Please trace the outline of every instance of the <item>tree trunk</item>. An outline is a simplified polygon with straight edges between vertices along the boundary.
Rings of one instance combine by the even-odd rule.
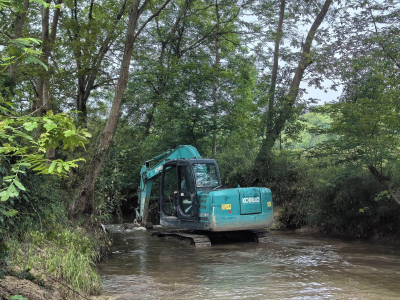
[[[20,38],[22,34],[22,30],[25,22],[27,12],[29,8],[30,1],[29,0],[25,0],[23,10],[17,17],[15,29],[14,30],[14,34],[13,38],[15,39]],[[10,90],[13,91],[14,87],[15,87],[17,82],[16,81],[17,65],[18,64],[14,63],[9,66],[10,87]]]
[[[370,172],[374,177],[376,179],[377,179],[388,192],[393,199],[394,201],[395,199],[396,203],[400,205],[400,194],[392,188],[391,181],[389,177],[385,176],[378,171],[375,167],[376,166],[369,165],[368,168]]]
[[[303,45],[302,53],[287,95],[283,100],[282,108],[275,118],[275,121],[267,133],[257,157],[258,168],[263,168],[270,154],[275,143],[285,126],[285,124],[292,114],[296,99],[298,95],[299,87],[305,71],[307,67],[311,64],[310,55],[311,46],[315,35],[326,15],[333,0],[325,0],[324,4],[313,23],[307,35],[306,41]],[[281,7],[282,9],[282,2]]]
[[[41,37],[42,41],[42,62],[48,66],[52,48],[52,44],[56,37],[60,13],[60,9],[58,8],[55,10],[50,33],[50,9],[42,6],[42,33]],[[42,116],[48,111],[52,109],[52,103],[50,89],[50,84],[49,79],[47,73],[42,73],[37,80],[36,92],[37,100],[34,102],[33,111],[36,111],[37,116]],[[56,5],[62,4],[62,0],[58,0]],[[48,0],[47,3],[52,2]],[[55,151],[49,151],[52,153]]]
[[[155,99],[154,101],[151,108],[148,108],[148,112],[146,117],[147,121],[146,122],[146,126],[144,134],[144,139],[150,135],[150,133],[154,118],[154,114],[158,103]]]
[[[89,86],[87,90],[85,90],[84,82],[83,84],[84,78],[78,78],[78,88],[76,105],[77,111],[79,111],[78,117],[80,124],[86,127],[87,113],[87,102],[88,98],[85,97],[86,91],[90,91],[91,88]],[[90,96],[90,92],[88,93]]]
[[[154,93],[153,96],[152,107],[147,109],[146,122],[146,127],[144,133],[144,139],[146,139],[150,134],[154,119],[154,115],[156,111],[158,105],[163,97],[166,84],[166,77],[164,73],[165,71],[164,62],[164,58],[167,45],[169,40],[165,41],[162,40],[161,33],[158,31],[161,42],[161,48],[160,55],[158,59],[159,68],[159,72],[156,77],[157,84],[153,86]]]
[[[215,0],[216,23],[215,42],[215,54],[214,73],[212,90],[213,104],[213,133],[212,156],[216,158],[217,148],[217,126],[218,110],[218,106],[217,91],[218,93],[217,79],[218,71],[220,64],[219,34],[220,24],[219,5],[218,0]]]
[[[171,0],[166,0],[159,10],[150,17],[135,34],[136,29],[139,17],[143,12],[150,0],[145,0],[141,7],[139,7],[141,0],[134,0],[131,7],[131,11],[129,17],[127,33],[124,50],[118,82],[116,89],[113,103],[111,108],[109,117],[104,129],[98,140],[98,144],[94,155],[86,172],[84,181],[78,190],[77,200],[71,205],[69,213],[71,218],[81,214],[92,214],[94,210],[94,186],[102,165],[105,156],[111,144],[113,137],[120,115],[120,111],[122,104],[123,95],[126,89],[128,81],[129,69],[135,41],[138,35],[147,23],[161,12]]]
[[[52,48],[52,44],[55,40],[56,36],[60,13],[60,9],[58,8],[55,10],[50,31],[50,8],[42,6],[42,37],[41,35],[42,43],[42,61],[47,67],[49,64],[49,59],[51,54]],[[37,80],[37,84],[36,88],[37,94],[37,99],[34,103],[33,109],[36,113],[37,116],[42,116],[52,109],[52,102],[50,88],[49,75],[46,73],[41,73]],[[47,158],[51,159],[55,158],[55,148],[51,148],[47,150]],[[58,5],[62,3],[62,0],[58,0],[57,3]],[[52,1],[48,0],[47,3],[50,3]]]
[[[268,95],[268,108],[266,116],[266,121],[263,123],[266,124],[266,136],[264,142],[266,142],[266,139],[273,134],[274,118],[275,113],[274,109],[275,97],[276,84],[279,65],[280,44],[283,34],[282,32],[283,26],[285,7],[286,3],[285,0],[281,0],[280,4],[280,8],[279,17],[275,41],[273,64],[271,78],[271,82],[270,89]],[[272,146],[263,144],[263,146],[259,152],[256,160],[259,164],[258,168],[263,169],[268,165],[268,159],[269,154],[265,149],[272,149],[275,142],[274,140]],[[261,176],[263,174],[258,174]]]
[[[37,86],[36,88],[38,97],[34,107],[35,112],[38,116],[42,116],[45,111],[44,107],[48,105],[47,102],[50,98],[48,91],[48,83],[47,74],[45,74],[42,71],[37,80]],[[42,31],[41,35],[42,45],[42,61],[47,67],[48,63],[50,48],[49,41],[50,43],[49,32],[49,8],[42,5],[41,9],[42,17]],[[50,0],[47,0],[46,3],[50,3]]]
[[[271,78],[271,84],[268,96],[268,107],[266,125],[266,133],[267,135],[271,133],[273,128],[274,104],[275,98],[276,83],[279,65],[280,43],[283,35],[282,32],[284,16],[285,8],[285,0],[281,0],[280,8],[278,25],[275,40],[274,56],[273,61],[273,66]]]

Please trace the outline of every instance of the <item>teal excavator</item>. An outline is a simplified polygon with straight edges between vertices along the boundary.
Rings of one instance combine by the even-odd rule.
[[[211,245],[211,241],[223,237],[236,240],[262,241],[266,236],[266,228],[271,226],[273,221],[273,207],[271,191],[267,188],[257,187],[251,187],[223,188],[217,163],[214,159],[203,159],[195,147],[188,145],[180,145],[144,163],[141,169],[138,208],[136,212],[136,220],[146,227],[152,226],[148,220],[150,196],[154,180],[160,178],[159,204],[160,224],[165,229],[173,230],[165,232],[155,232],[159,236],[175,235],[182,239],[187,239],[197,246],[206,246]]]

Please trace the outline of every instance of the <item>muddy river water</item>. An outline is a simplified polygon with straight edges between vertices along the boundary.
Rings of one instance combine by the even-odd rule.
[[[97,265],[103,278],[105,293],[123,299],[311,299],[400,299],[400,244],[385,244],[352,239],[336,238],[318,235],[272,232],[270,243],[239,243],[221,244],[205,248],[196,248],[180,241],[163,238],[151,237],[149,232],[136,231],[127,233],[114,233],[111,256]]]

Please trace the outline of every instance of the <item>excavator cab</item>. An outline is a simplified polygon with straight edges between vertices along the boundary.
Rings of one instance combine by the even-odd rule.
[[[160,191],[160,210],[161,218],[182,220],[189,221],[194,221],[198,220],[199,214],[199,206],[197,192],[203,190],[211,190],[221,186],[221,182],[217,165],[215,161],[210,159],[204,160],[195,159],[197,160],[172,160],[167,162],[163,167],[161,178]]]

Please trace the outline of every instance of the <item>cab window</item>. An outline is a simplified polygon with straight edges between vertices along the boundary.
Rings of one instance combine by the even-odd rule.
[[[202,163],[204,164],[193,164],[193,168],[195,173],[197,187],[217,187],[219,184],[216,168],[214,164],[208,164]]]

